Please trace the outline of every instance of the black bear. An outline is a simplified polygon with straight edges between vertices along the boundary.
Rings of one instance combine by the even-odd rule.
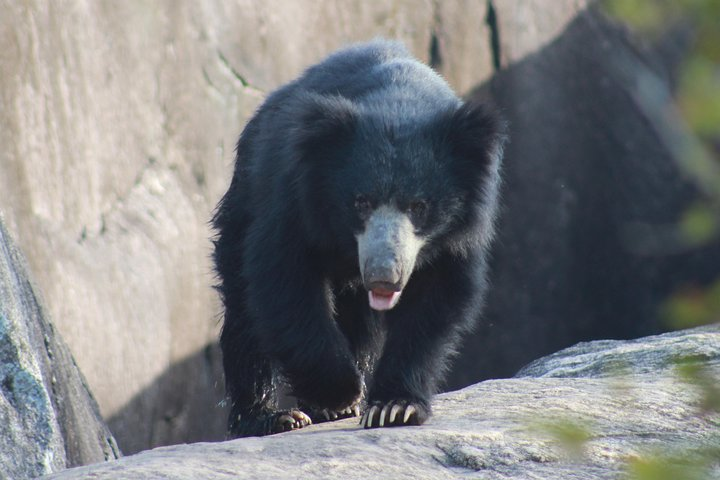
[[[228,429],[230,437],[263,435],[299,428],[310,423],[358,415],[362,404],[366,406],[361,422],[366,428],[424,423],[431,413],[430,400],[460,339],[478,316],[486,288],[486,258],[496,211],[504,131],[503,123],[484,105],[463,103],[436,72],[411,57],[400,43],[378,40],[342,49],[270,95],[244,129],[239,139],[234,177],[212,220],[217,233],[214,256],[225,310],[221,340],[226,387],[231,407]],[[298,409],[280,410],[277,404],[277,388],[283,380],[298,399]]]

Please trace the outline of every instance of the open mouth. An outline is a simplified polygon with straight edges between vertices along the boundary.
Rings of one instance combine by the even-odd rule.
[[[368,291],[370,307],[375,310],[382,311],[392,309],[397,303],[400,297],[401,291],[392,291],[379,288]]]

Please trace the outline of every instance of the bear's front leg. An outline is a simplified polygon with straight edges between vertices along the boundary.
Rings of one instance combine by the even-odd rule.
[[[317,409],[342,411],[357,404],[360,399],[362,380],[347,340],[332,317],[332,294],[320,269],[296,232],[283,230],[288,228],[289,223],[278,227],[270,224],[271,231],[249,237],[244,260],[247,270],[247,301],[262,352],[273,360],[287,379],[292,392],[304,405]]]
[[[431,399],[446,370],[449,357],[454,353],[462,332],[467,331],[479,314],[485,287],[484,276],[477,271],[483,269],[482,259],[463,259],[447,255],[434,262],[432,267],[414,272],[397,306],[384,314],[388,333],[383,355],[377,367],[368,397],[368,405],[360,423],[366,428],[423,424],[431,415]]]

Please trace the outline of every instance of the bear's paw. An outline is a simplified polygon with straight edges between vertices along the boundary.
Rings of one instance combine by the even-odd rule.
[[[273,412],[268,420],[269,431],[266,433],[273,434],[299,429],[312,424],[312,420],[308,415],[301,411],[296,409],[290,409],[292,410]]]

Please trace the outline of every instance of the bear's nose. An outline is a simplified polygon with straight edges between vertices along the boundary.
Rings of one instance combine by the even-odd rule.
[[[402,277],[398,263],[390,259],[370,259],[365,263],[363,282],[365,287],[368,291],[373,290],[381,290],[391,292],[398,292],[402,290]]]

